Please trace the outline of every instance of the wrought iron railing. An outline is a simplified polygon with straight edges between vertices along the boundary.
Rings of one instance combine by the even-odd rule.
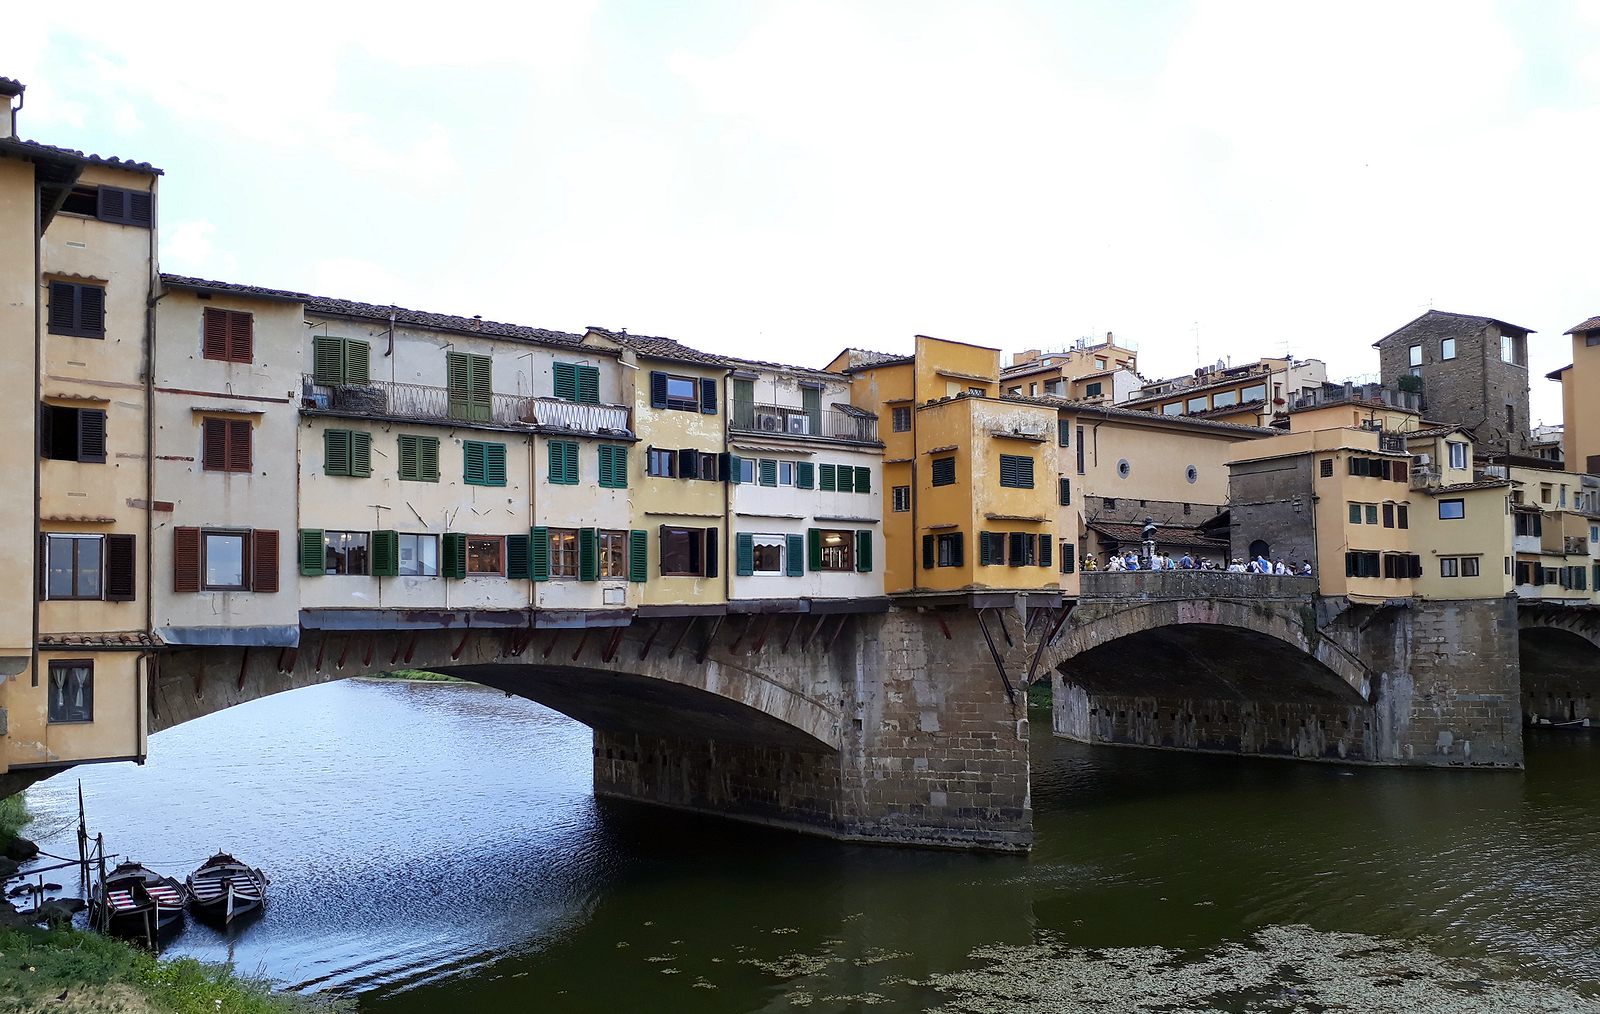
[[[1125,598],[1158,600],[1179,599],[1236,598],[1249,600],[1264,599],[1299,598],[1313,594],[1318,586],[1313,576],[1274,576],[1223,571],[1177,570],[1176,571],[1080,572],[1080,599]]]
[[[309,374],[303,381],[303,408],[344,413],[407,419],[449,421],[510,426],[527,425],[593,433],[629,431],[629,410],[624,406],[579,403],[553,398],[491,394],[487,400],[469,398],[444,388],[376,380],[362,385],[321,385]]]
[[[857,414],[835,409],[817,409],[809,411],[802,407],[752,402],[735,399],[730,404],[730,427],[733,431],[774,435],[811,436],[866,442],[877,441],[877,420],[875,416]]]

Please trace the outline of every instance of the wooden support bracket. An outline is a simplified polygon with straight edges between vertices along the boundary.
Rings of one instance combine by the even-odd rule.
[[[463,630],[462,636],[456,647],[451,653],[450,658],[453,661],[459,659],[465,648],[472,631],[470,627]]]
[[[298,648],[286,646],[280,650],[278,668],[280,673],[291,673],[297,663]]]
[[[561,636],[562,631],[558,628],[552,630],[550,639],[543,652],[542,658],[548,659],[554,650]]]
[[[601,658],[603,663],[609,663],[613,661],[620,646],[626,627],[622,626],[613,627],[612,632],[603,649]]]
[[[576,662],[586,647],[590,634],[590,628],[585,627],[583,631],[577,646],[570,656],[570,660]]]
[[[710,651],[714,645],[716,637],[725,618],[723,615],[716,615],[696,657],[696,662],[703,665],[706,661]]]
[[[335,667],[340,670],[344,669],[350,646],[353,639],[353,635],[347,635],[343,641],[339,657]]]
[[[320,634],[318,640],[318,646],[314,669],[315,673],[321,673],[323,666],[324,656],[327,640],[327,634]]]
[[[698,623],[698,617],[694,616],[690,616],[687,623],[669,650],[666,657],[669,659],[673,658],[690,633]]]
[[[411,633],[403,658],[405,662],[410,664],[414,656],[414,652],[419,634],[414,629]]]
[[[848,614],[839,613],[837,624],[834,629],[833,633],[829,638],[823,652],[830,651],[847,624],[850,618]]]
[[[658,620],[653,622],[650,632],[641,649],[638,657],[641,661],[646,659],[661,628],[662,621]]]
[[[751,654],[759,653],[763,648],[768,638],[773,621],[773,614],[767,614],[762,619],[762,624],[761,631],[749,652]]]
[[[987,625],[985,614],[986,610],[976,610],[976,617],[992,658],[1001,677],[1002,683],[1009,702],[1015,704],[1015,696],[1014,689],[1005,668],[1003,658]]]
[[[784,638],[780,647],[780,653],[787,654],[792,639],[794,635],[798,631],[801,624],[805,619],[804,614],[796,614],[794,623]]]
[[[729,653],[731,654],[737,650],[740,644],[746,636],[748,636],[755,623],[755,615],[748,615],[742,629],[735,637],[729,646]]]
[[[816,636],[827,619],[826,613],[817,617],[816,622],[802,639],[799,650],[803,653],[807,651],[812,641]]]
[[[935,618],[944,636],[947,640],[952,639],[952,634],[944,617],[941,613],[935,612]]]
[[[244,689],[246,678],[247,664],[250,650],[248,646],[242,651],[236,687],[241,693]]]

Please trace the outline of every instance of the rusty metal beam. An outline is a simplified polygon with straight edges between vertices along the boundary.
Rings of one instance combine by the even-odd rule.
[[[723,615],[718,615],[714,619],[708,632],[696,657],[697,664],[705,664],[710,651],[714,646],[716,637],[725,618]]]
[[[591,628],[585,627],[583,631],[577,646],[570,657],[570,661],[577,661],[585,648],[590,635]]]
[[[951,632],[942,613],[935,612],[934,616],[946,640],[953,639]]]
[[[607,642],[602,651],[601,661],[609,664],[615,657],[620,645],[626,626],[615,626],[612,630]]]
[[[409,664],[413,660],[418,635],[418,631],[412,630],[404,655],[404,661]]]
[[[819,615],[816,619],[816,623],[810,630],[808,634],[803,637],[800,646],[800,651],[803,653],[808,650],[810,644],[820,630],[827,619],[827,615]]]
[[[325,648],[326,648],[327,638],[327,634],[320,634],[318,640],[318,646],[314,669],[315,673],[321,673],[323,665]]]
[[[646,659],[662,626],[662,620],[656,620],[652,625],[650,633],[640,651],[638,658],[641,662]]]
[[[557,643],[562,633],[562,629],[558,628],[552,630],[550,639],[541,657],[547,660],[554,650]]]
[[[293,670],[297,663],[298,647],[284,647],[280,652],[278,667],[280,673],[292,673]]]
[[[689,633],[696,625],[698,621],[698,616],[690,616],[689,621],[684,627],[668,652],[666,657],[669,659],[673,658],[687,637]]]
[[[805,618],[804,614],[796,614],[795,621],[787,634],[786,634],[780,647],[780,653],[787,654],[791,640]]]
[[[245,647],[241,654],[239,669],[236,686],[237,690],[242,692],[245,686],[247,662],[250,650],[249,647]]]
[[[995,610],[995,616],[1000,628],[1000,630],[1008,648],[1014,647],[1014,642],[1005,621],[1004,613],[999,610]]]
[[[773,621],[773,614],[766,614],[763,616],[761,632],[750,650],[750,654],[759,653],[763,648],[768,638]]]
[[[986,623],[985,614],[986,610],[977,610],[976,615],[980,628],[993,660],[999,673],[1009,702],[1015,704],[1015,696],[1014,689],[1005,668],[1003,658]]]
[[[755,616],[749,613],[746,618],[743,628],[735,637],[728,649],[730,654],[734,653],[744,638],[749,635],[755,622]]]

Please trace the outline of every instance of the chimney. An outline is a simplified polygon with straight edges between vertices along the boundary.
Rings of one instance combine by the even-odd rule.
[[[11,139],[17,136],[16,125],[16,115],[22,107],[25,85],[13,79],[0,77],[0,98],[3,102],[0,113],[0,139]]]
[[[1013,354],[1011,365],[1013,367],[1037,361],[1041,354],[1041,350],[1037,349],[1031,349]]]
[[[1110,345],[1114,344],[1114,333],[1111,331],[1107,331],[1105,335],[1105,344]]]

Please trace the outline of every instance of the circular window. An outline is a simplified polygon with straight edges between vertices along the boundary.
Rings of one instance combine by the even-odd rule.
[[[1120,478],[1127,478],[1131,472],[1131,465],[1127,459],[1120,459],[1117,464],[1117,473]]]
[[[1195,466],[1190,465],[1186,467],[1185,475],[1186,479],[1189,484],[1193,484],[1197,482],[1198,476],[1198,471]]]

